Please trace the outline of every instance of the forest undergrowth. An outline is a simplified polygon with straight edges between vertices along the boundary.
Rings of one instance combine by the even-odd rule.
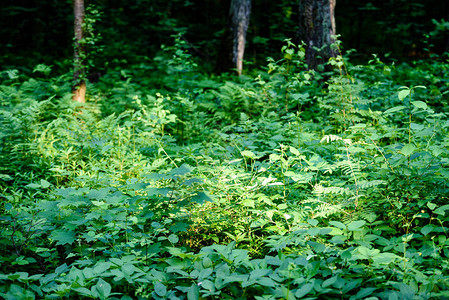
[[[384,63],[376,56],[366,65],[353,65],[346,58],[338,57],[329,62],[329,71],[310,71],[304,64],[304,49],[287,42],[278,61],[270,58],[266,67],[242,76],[203,74],[179,39],[175,46],[165,48],[155,60],[158,66],[143,61],[140,65],[112,68],[88,87],[87,104],[73,103],[70,92],[70,74],[53,75],[51,66],[39,65],[32,71],[5,70],[1,72],[0,99],[0,198],[0,294],[6,299],[259,299],[449,299],[449,245],[448,232],[449,210],[449,126],[447,96],[449,89],[449,62],[446,58],[406,63]]]

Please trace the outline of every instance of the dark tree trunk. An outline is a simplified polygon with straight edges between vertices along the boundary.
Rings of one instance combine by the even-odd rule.
[[[306,62],[310,69],[316,69],[317,66],[328,61],[330,57],[335,57],[336,53],[334,49],[332,49],[331,44],[335,42],[332,36],[336,34],[334,13],[336,2],[336,0],[299,0],[299,29],[298,33],[299,39],[306,43]]]
[[[242,75],[243,66],[243,62],[246,40],[246,35],[250,20],[251,6],[251,0],[231,0],[229,16],[228,22],[228,26],[225,31],[219,55],[217,70],[220,71],[224,71],[234,67],[237,71],[238,75]]]
[[[445,47],[444,52],[448,52],[449,50],[449,34],[446,39],[446,43]],[[449,20],[449,15],[448,13],[447,20]]]
[[[74,0],[74,32],[75,36],[74,53],[74,75],[73,96],[73,100],[83,103],[85,102],[86,84],[85,79],[86,79],[85,56],[86,56],[85,49],[83,43],[84,34],[83,30],[83,26],[85,13],[84,0]]]

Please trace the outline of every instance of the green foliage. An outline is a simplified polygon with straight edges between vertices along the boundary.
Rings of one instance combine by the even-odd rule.
[[[413,65],[388,65],[376,57],[367,65],[353,66],[342,56],[329,61],[330,72],[308,71],[304,64],[304,49],[287,40],[279,60],[269,59],[267,68],[238,78],[227,75],[217,77],[200,74],[184,40],[176,35],[174,44],[163,48],[157,60],[171,63],[157,68],[146,61],[128,69],[113,68],[90,87],[89,102],[81,107],[71,99],[68,75],[52,78],[53,66],[37,65],[31,77],[15,69],[2,72],[0,119],[0,198],[0,292],[6,299],[65,298],[134,299],[335,299],[441,299],[449,296],[448,182],[449,128],[447,105],[440,103],[447,93],[447,62],[420,62]],[[153,70],[161,78],[145,78]]]

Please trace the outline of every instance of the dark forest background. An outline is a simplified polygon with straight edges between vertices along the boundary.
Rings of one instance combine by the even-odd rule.
[[[171,35],[181,32],[192,48],[192,53],[209,72],[215,70],[220,62],[219,55],[229,10],[230,0],[209,0],[197,1],[175,0],[168,1],[154,0],[137,0],[133,1],[117,0],[108,1],[100,0],[85,3],[94,5],[99,13],[96,17],[95,31],[102,36],[95,46],[103,48],[102,54],[94,57],[96,71],[102,72],[106,66],[119,62],[134,63],[146,58],[152,59],[160,50],[162,45],[172,41]],[[373,53],[387,55],[391,58],[399,60],[427,57],[432,53],[441,54],[448,49],[448,39],[449,25],[442,20],[449,16],[449,1],[431,0],[393,0],[371,1],[338,0],[335,14],[338,33],[344,50],[355,49],[351,56],[362,61],[370,58]],[[40,63],[51,64],[69,62],[73,54],[73,10],[71,1],[9,0],[2,0],[0,6],[0,34],[2,41],[0,52],[0,64],[4,70],[13,66],[32,67]],[[281,1],[255,0],[253,4],[245,54],[246,66],[265,64],[266,57],[276,55],[287,37],[296,42],[298,19],[298,1]]]

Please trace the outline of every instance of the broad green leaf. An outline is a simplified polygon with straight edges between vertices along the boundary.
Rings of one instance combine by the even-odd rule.
[[[359,257],[362,259],[370,259],[374,257],[380,253],[380,250],[376,249],[370,249],[364,246],[359,246],[357,249],[357,250],[359,253]]]
[[[326,245],[324,245],[324,244],[312,241],[309,241],[308,243],[313,249],[316,253],[321,253],[325,251],[326,247]]]
[[[10,274],[8,275],[8,279],[12,280],[12,281],[16,280],[21,277],[21,274],[15,273],[14,274]]]
[[[314,228],[309,228],[307,231],[308,234],[312,236],[316,236],[320,234],[320,228],[316,228],[316,227]]]
[[[295,296],[300,299],[309,293],[313,290],[313,285],[312,283],[308,283],[304,285],[296,291]]]
[[[352,280],[351,280],[343,287],[342,292],[345,293],[346,293],[361,285],[361,284],[363,281],[364,280],[360,278],[356,279],[352,278]]]
[[[52,184],[47,181],[43,179],[41,179],[40,182],[40,186],[43,188],[47,188],[51,186],[51,185]]]
[[[124,265],[123,264],[122,269],[123,273],[127,275],[132,275],[134,272],[135,274],[136,268],[133,264],[128,263]]]
[[[295,294],[293,294],[293,292],[288,288],[284,286],[281,286],[281,291],[284,298],[284,299],[295,300],[296,300]]]
[[[198,286],[196,284],[192,284],[189,288],[187,294],[187,299],[190,300],[198,300],[199,298],[199,293]]]
[[[417,289],[415,285],[409,285],[405,283],[401,283],[400,286],[399,290],[401,295],[404,299],[414,299],[416,295]]]
[[[173,176],[181,176],[190,173],[193,169],[190,165],[186,164],[182,164],[179,168],[172,169],[169,174]]]
[[[270,278],[264,277],[260,278],[258,278],[256,282],[261,285],[263,286],[270,287],[274,287],[276,286],[276,282]]]
[[[430,224],[425,225],[420,231],[421,231],[421,232],[424,236],[428,234],[433,231],[434,226]]]
[[[123,260],[113,257],[108,260],[112,263],[113,263],[118,266],[121,266],[125,263],[122,261]]]
[[[406,88],[398,92],[398,97],[400,101],[402,101],[410,94],[411,90],[408,88]]]
[[[417,147],[412,144],[408,144],[404,146],[400,151],[403,155],[408,156],[409,156],[413,153],[416,148]]]
[[[449,204],[447,204],[442,206],[441,206],[434,210],[433,212],[440,215],[444,216],[447,210],[449,210]]]
[[[33,189],[37,189],[41,187],[41,186],[40,184],[36,184],[32,183],[25,186],[25,187]]]
[[[412,101],[411,104],[418,108],[426,110],[424,109],[427,109],[427,104],[425,102],[421,101]]]
[[[107,262],[98,262],[93,269],[94,273],[98,274],[102,274],[103,273],[109,269],[111,265],[111,263]]]
[[[100,296],[101,299],[107,299],[109,296],[111,292],[111,285],[107,282],[100,278],[97,283],[96,286],[97,291]]]
[[[55,230],[51,232],[50,236],[53,240],[57,241],[56,245],[60,245],[71,244],[75,241],[75,232],[69,231],[57,230]]]
[[[428,208],[433,211],[437,206],[437,205],[431,202],[428,202],[427,205]]]
[[[257,159],[257,156],[252,152],[248,150],[245,150],[241,152],[242,156],[247,157],[251,159]]]
[[[213,266],[213,262],[210,258],[206,256],[206,257],[203,258],[203,267],[205,268],[209,268]]]
[[[92,296],[92,294],[91,290],[88,289],[84,287],[79,287],[77,288],[73,288],[73,290],[85,296],[90,296],[88,297]]]
[[[377,288],[364,288],[360,290],[358,290],[360,291],[356,294],[355,299],[363,299],[372,294]]]
[[[273,153],[269,155],[269,158],[271,162],[274,162],[280,160],[281,157],[277,154]]]
[[[69,269],[68,265],[65,262],[64,264],[59,266],[55,269],[54,273],[59,275],[60,274],[64,272],[67,272]]]
[[[296,173],[292,171],[286,171],[284,174],[294,180],[295,182],[300,183],[307,183],[311,181],[314,177],[314,173],[310,172],[307,173],[305,172]]]
[[[411,123],[410,126],[411,129],[415,131],[420,131],[424,129],[425,127],[424,125],[415,123]]]
[[[114,276],[114,281],[118,282],[123,279],[127,275],[122,272],[121,270],[117,269],[111,269],[110,272],[111,275]]]
[[[397,255],[393,253],[380,253],[372,257],[373,261],[373,263],[379,265],[384,264],[382,265],[387,265],[394,262],[396,259],[400,259],[401,258]]]
[[[172,244],[176,244],[179,240],[178,236],[174,234],[170,234],[172,235],[169,235],[168,239]]]
[[[348,250],[344,251],[341,253],[341,258],[344,259],[350,259],[352,256],[351,252]]]
[[[107,197],[109,192],[110,192],[111,188],[103,188],[99,189],[91,190],[86,196],[87,198],[92,199],[99,200],[103,200]]]
[[[200,285],[202,288],[208,291],[215,291],[215,286],[213,282],[209,280],[204,280]]]
[[[308,219],[307,221],[310,225],[315,226],[317,226],[319,222],[317,221],[319,220],[313,219]]]
[[[84,268],[83,270],[82,268],[82,273],[85,278],[87,279],[91,279],[97,276],[93,273],[93,269],[91,268]]]
[[[95,206],[102,207],[103,205],[103,208],[107,208],[109,206],[103,201],[99,201],[93,200],[92,203]]]
[[[346,225],[338,221],[330,221],[329,224],[336,227],[344,230],[346,229]]]
[[[291,153],[297,156],[301,155],[300,154],[300,153],[297,149],[292,146],[290,146],[290,148],[289,148]]]
[[[341,228],[334,227],[330,227],[328,228],[332,230],[327,234],[334,236],[338,236],[343,235],[343,230],[339,229]]]
[[[332,277],[326,280],[322,283],[322,288],[325,288],[332,285],[337,281],[338,277],[339,276],[336,276]]]
[[[357,220],[359,221],[354,221],[348,224],[348,230],[351,231],[355,231],[357,230],[366,224],[366,221],[362,220]]]
[[[21,281],[26,281],[28,279],[29,275],[27,272],[17,272],[13,274],[19,277],[15,277],[15,279],[19,279]],[[23,259],[23,256],[22,257]]]
[[[189,226],[189,224],[184,222],[176,222],[175,224],[170,227],[170,231],[174,233],[181,232],[182,232],[186,231]]]
[[[199,279],[205,279],[209,277],[213,272],[213,268],[206,268],[208,269],[204,269],[199,272],[199,276],[198,274]]]
[[[213,201],[206,192],[198,192],[198,194],[192,197],[191,200],[199,204],[204,204],[206,201],[211,202]]]
[[[251,279],[257,279],[265,276],[269,274],[270,272],[270,270],[268,269],[257,269],[250,272],[249,277]]]
[[[166,296],[167,292],[166,286],[163,284],[159,282],[156,282],[154,285],[154,289],[157,295],[161,297],[162,297]]]
[[[400,111],[406,108],[406,106],[397,106],[392,108],[391,108],[385,111],[384,114],[390,114],[395,112]]]
[[[277,206],[277,207],[279,210],[283,210],[288,208],[288,205],[284,203],[282,203]]]

